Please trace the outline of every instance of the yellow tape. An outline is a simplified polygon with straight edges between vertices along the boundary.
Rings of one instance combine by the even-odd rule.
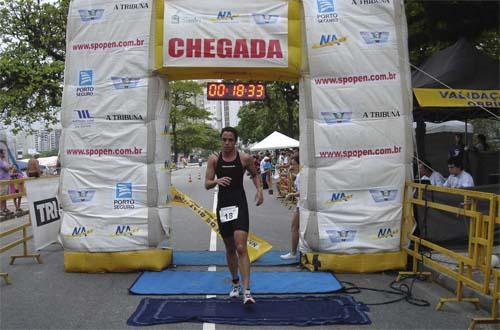
[[[414,88],[413,90],[418,102],[421,107],[465,107],[472,108],[478,106],[496,108],[500,108],[500,90],[478,90],[456,89],[443,89],[421,88]]]
[[[176,205],[187,206],[193,210],[208,226],[220,236],[216,215],[202,207],[201,205],[194,201],[187,195],[179,191],[173,186],[171,186],[170,191],[172,197],[171,204]],[[260,238],[251,232],[248,233],[247,248],[250,260],[251,263],[256,260],[273,248],[268,242]]]

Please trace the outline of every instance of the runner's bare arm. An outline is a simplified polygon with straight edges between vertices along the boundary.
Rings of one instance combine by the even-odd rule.
[[[256,204],[257,206],[262,204],[263,202],[263,192],[260,186],[260,179],[255,168],[252,158],[249,154],[243,153],[242,160],[243,158],[243,163],[245,168],[251,175],[252,180],[257,190],[256,197],[255,195]]]
[[[218,158],[216,155],[211,155],[209,158],[207,163],[207,167],[205,179],[205,188],[208,190],[213,188],[217,185],[223,186],[225,187],[230,185],[231,179],[230,177],[224,177],[215,179],[215,171]]]

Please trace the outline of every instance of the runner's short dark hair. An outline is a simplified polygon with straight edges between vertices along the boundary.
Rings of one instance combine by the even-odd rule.
[[[300,161],[299,154],[295,154],[292,158],[296,163],[300,165]]]
[[[239,140],[238,139],[238,134],[237,130],[233,127],[228,126],[226,127],[225,127],[221,130],[220,137],[222,137],[222,134],[225,132],[229,132],[233,133],[234,137],[235,137],[235,141]]]
[[[456,156],[454,157],[450,157],[447,162],[449,164],[447,165],[452,165],[461,169],[462,170],[464,169],[463,164],[463,163],[460,157],[456,157]]]

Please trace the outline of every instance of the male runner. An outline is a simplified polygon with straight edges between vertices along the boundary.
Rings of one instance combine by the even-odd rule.
[[[263,204],[263,193],[260,187],[260,182],[251,156],[245,153],[240,153],[235,147],[238,136],[237,130],[232,127],[226,127],[221,130],[222,152],[217,156],[212,154],[208,160],[205,182],[205,189],[210,189],[218,185],[217,219],[220,233],[225,245],[227,262],[232,278],[232,285],[229,297],[239,297],[240,287],[238,272],[239,268],[244,289],[243,304],[249,304],[256,303],[250,292],[250,262],[247,250],[247,240],[249,228],[249,218],[248,207],[243,182],[245,170],[249,171],[253,182],[257,190],[255,198],[257,206]]]

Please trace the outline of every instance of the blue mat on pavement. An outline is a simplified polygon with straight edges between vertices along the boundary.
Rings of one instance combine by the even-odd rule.
[[[195,295],[216,294],[228,294],[231,283],[229,272],[190,271],[173,270],[165,270],[161,272],[145,272],[140,275],[129,290],[129,293],[143,295],[172,295],[191,294]],[[296,271],[292,272],[251,272],[251,291],[255,294],[280,294],[303,293],[327,293],[339,291],[342,287],[333,274],[322,272],[311,272],[307,271],[299,272]]]
[[[293,325],[304,326],[338,324],[348,324],[353,325],[372,324],[366,312],[370,311],[364,303],[357,302],[350,296],[330,296],[328,297],[262,297],[256,299],[256,304],[250,305],[243,305],[241,299],[223,299],[219,298],[203,299],[164,299],[144,298],[127,322],[128,325],[139,326],[181,322],[206,322],[220,324],[247,325]]]
[[[208,266],[212,265],[219,266],[227,266],[225,251],[173,251],[173,264],[179,266],[184,266],[188,265],[197,266]],[[292,259],[284,260],[280,258],[280,255],[287,253],[286,251],[269,251],[252,263],[252,266],[269,266],[290,265],[299,264],[299,254],[296,259]]]

